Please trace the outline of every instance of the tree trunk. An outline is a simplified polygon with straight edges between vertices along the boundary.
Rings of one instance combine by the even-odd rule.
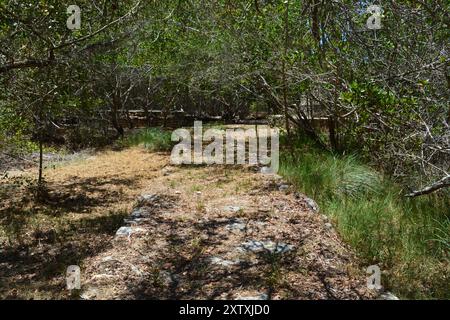
[[[334,116],[330,116],[328,119],[328,123],[329,135],[330,143],[333,151],[338,151],[339,146],[338,143],[336,133],[336,123],[335,118]]]
[[[120,98],[116,93],[113,98],[112,108],[111,113],[111,118],[113,127],[115,128],[118,134],[118,137],[124,137],[124,130],[120,124],[118,118],[118,111],[120,108]]]
[[[286,5],[284,22],[285,36],[284,51],[282,63],[283,88],[283,100],[284,108],[285,124],[287,135],[290,136],[290,130],[288,110],[287,88],[286,67],[287,52],[289,43],[289,37],[288,39],[289,33],[289,1],[286,1]]]
[[[339,115],[338,102],[338,71],[336,70],[335,82],[334,93],[334,102],[332,114],[328,119],[329,136],[331,147],[333,151],[338,152],[339,150],[339,142],[337,133],[338,129],[338,119]]]
[[[43,144],[42,133],[40,133],[39,136],[39,164],[38,183],[38,188],[41,189],[43,184]]]

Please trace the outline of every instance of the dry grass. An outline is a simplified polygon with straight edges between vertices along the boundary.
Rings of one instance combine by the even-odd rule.
[[[149,153],[144,149],[136,147],[117,152],[111,151],[96,154],[86,159],[78,160],[46,170],[45,175],[49,192],[45,203],[36,203],[28,188],[28,184],[36,174],[35,169],[28,170],[19,177],[2,181],[2,190],[0,208],[0,239],[2,246],[0,253],[0,297],[13,299],[42,298],[66,298],[68,293],[64,290],[64,270],[70,264],[81,264],[85,258],[106,249],[113,234],[122,223],[124,217],[128,215],[137,197],[153,180],[167,163],[168,159],[166,154]]]

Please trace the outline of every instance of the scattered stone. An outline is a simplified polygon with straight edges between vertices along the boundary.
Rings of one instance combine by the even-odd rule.
[[[325,223],[325,228],[329,230],[333,229],[333,225],[330,223]]]
[[[130,263],[129,265],[131,269],[136,275],[141,276],[144,274],[139,268],[134,265]]]
[[[390,292],[386,292],[382,293],[379,297],[379,300],[400,300],[399,298]]]
[[[304,200],[305,202],[309,207],[312,211],[316,213],[319,212],[319,207],[315,201],[314,200],[307,197],[305,197]]]
[[[145,210],[142,208],[138,208],[136,209],[131,213],[131,217],[134,218],[142,218],[144,216]]]
[[[224,208],[224,212],[225,211],[233,213],[236,213],[240,211],[241,209],[241,207],[237,206],[225,206]]]
[[[165,177],[166,176],[167,176],[173,173],[173,168],[171,167],[164,167],[161,171]]]
[[[116,233],[116,237],[125,237],[123,236],[129,237],[134,233],[138,233],[146,231],[144,230],[146,229],[135,227],[137,228],[133,228],[128,226],[123,226],[119,228]]]
[[[213,264],[225,267],[228,267],[240,264],[240,260],[236,260],[232,261],[233,260],[226,260],[219,257],[211,257],[209,260],[210,263]]]
[[[96,281],[94,280],[106,280],[113,279],[117,277],[116,275],[106,274],[97,274],[93,276],[92,279],[92,280]]]
[[[238,219],[236,219],[235,222],[231,223],[226,226],[226,229],[232,231],[234,230],[243,231],[246,229],[246,225],[242,220]]]
[[[121,227],[117,230],[116,235],[117,236],[119,237],[124,236],[131,236],[132,232],[132,228],[131,227],[127,227],[123,226],[124,227]]]
[[[154,194],[149,194],[147,195],[143,195],[139,198],[142,200],[147,201],[153,201],[158,199],[158,195]]]
[[[281,184],[280,186],[279,184],[279,188],[278,186],[279,191],[285,191],[289,189],[289,185],[285,184]]]
[[[84,300],[92,300],[96,298],[98,294],[98,293],[97,289],[93,288],[89,288],[83,292],[80,296],[81,299]]]
[[[284,253],[291,251],[294,247],[293,245],[286,244],[281,242],[265,241],[259,241],[251,240],[241,244],[241,245],[238,249],[241,251],[250,251],[256,253],[262,252],[263,251],[267,251],[271,253],[281,254]]]
[[[181,193],[181,191],[177,191],[179,190],[175,191],[175,194],[180,195]]]
[[[105,262],[120,262],[119,260],[114,258],[111,256],[107,256],[105,257],[100,261]]]
[[[268,300],[268,295],[263,293],[255,296],[239,296],[234,300]]]
[[[146,195],[141,195],[138,199],[138,207],[151,206],[155,200],[156,201],[159,198],[158,195],[154,194],[150,194]]]
[[[261,174],[272,174],[274,173],[272,168],[270,167],[262,167],[260,171]]]
[[[125,224],[130,225],[141,225],[145,222],[149,220],[148,218],[134,218],[136,219],[125,218],[124,221]]]

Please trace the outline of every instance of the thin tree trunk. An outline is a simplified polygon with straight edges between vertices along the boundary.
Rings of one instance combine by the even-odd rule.
[[[121,125],[118,118],[118,114],[119,110],[121,107],[121,103],[120,98],[116,92],[113,97],[112,108],[111,113],[112,111],[111,118],[112,124],[115,129],[116,129],[118,136],[119,137],[123,138],[124,136],[124,130]]]
[[[38,174],[37,189],[37,193],[36,195],[39,202],[42,198],[44,189],[43,168],[43,148],[44,132],[43,113],[44,115],[43,109],[43,105],[46,101],[43,101],[39,108],[38,112],[37,127],[37,132],[39,148],[39,161]]]
[[[289,16],[289,1],[286,1],[285,17],[284,26],[285,35],[284,52],[282,62],[283,89],[283,101],[284,107],[285,125],[288,136],[290,136],[290,130],[288,112],[287,88],[286,65],[287,53],[288,47],[289,25],[288,26],[289,20],[288,22]]]
[[[39,167],[38,180],[38,184],[39,192],[42,187],[43,183],[43,140],[42,133],[40,133],[39,136]]]
[[[329,137],[331,146],[333,151],[337,152],[339,149],[339,143],[337,133],[338,127],[337,129],[338,121],[338,105],[337,107],[338,101],[338,94],[337,90],[338,84],[338,72],[336,71],[335,83],[334,94],[334,104],[333,109],[334,109],[332,114],[329,118],[328,120],[329,132]]]

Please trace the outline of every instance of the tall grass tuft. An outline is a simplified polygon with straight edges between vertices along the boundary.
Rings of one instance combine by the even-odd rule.
[[[174,145],[171,139],[171,133],[160,128],[147,128],[135,132],[126,138],[126,145],[143,145],[147,149],[151,151],[170,151]]]
[[[354,156],[339,156],[319,150],[307,141],[299,139],[290,150],[281,151],[280,173],[301,191],[314,198],[319,204],[323,212],[331,217],[342,238],[351,245],[367,265],[378,264],[384,272],[382,281],[384,286],[404,298],[450,298],[450,201],[447,193],[410,199],[405,198],[403,190],[388,178],[361,162]]]

